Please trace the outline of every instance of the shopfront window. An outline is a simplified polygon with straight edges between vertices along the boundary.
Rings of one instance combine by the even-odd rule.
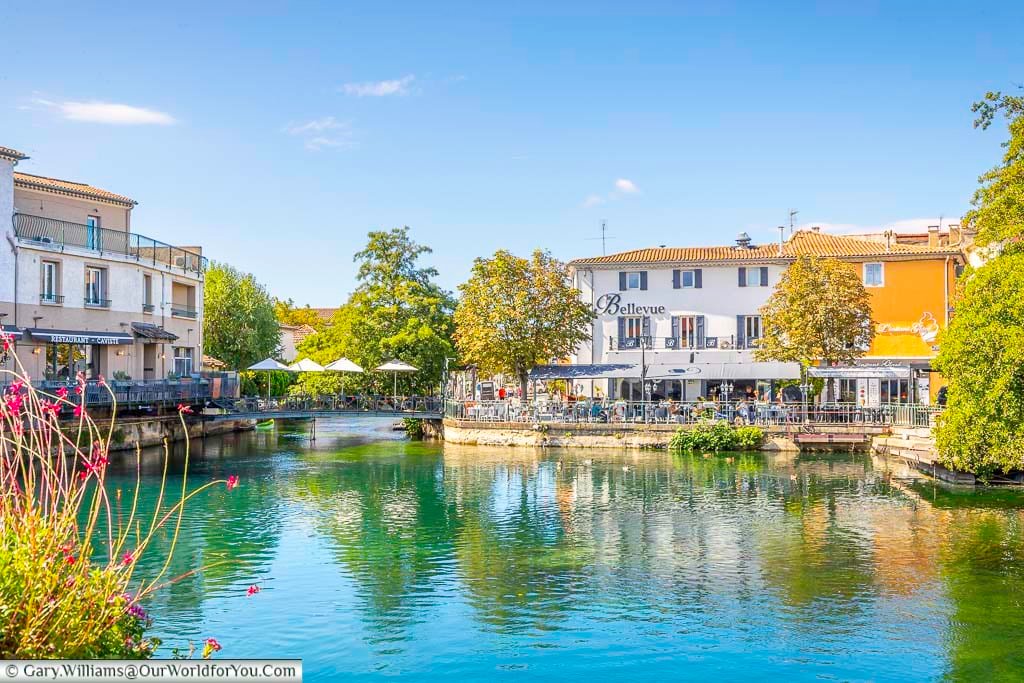
[[[46,378],[52,380],[74,380],[80,372],[88,379],[98,378],[101,373],[100,363],[101,353],[101,347],[97,345],[51,343],[46,346]]]
[[[910,383],[908,379],[883,379],[880,383],[880,399],[881,403],[911,403],[910,390]]]
[[[840,402],[847,403],[857,403],[857,379],[838,379],[838,398]]]

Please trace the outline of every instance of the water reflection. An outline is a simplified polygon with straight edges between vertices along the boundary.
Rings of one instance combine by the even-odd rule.
[[[386,430],[386,422],[321,425],[314,444],[304,428],[210,439],[193,453],[191,482],[238,473],[243,484],[231,493],[219,488],[200,497],[183,526],[174,572],[224,558],[231,559],[163,590],[151,606],[170,642],[216,634],[230,656],[302,656],[311,680],[375,673],[488,680],[501,672],[559,679],[584,674],[650,680],[671,676],[764,677],[905,680],[1013,678],[1024,670],[1017,645],[1024,633],[1021,609],[1024,545],[1019,494],[952,494],[929,484],[912,483],[864,455],[792,456],[677,456],[654,452],[495,450],[404,442]],[[153,458],[145,461],[146,504],[152,506],[159,470]],[[265,591],[249,600],[244,587],[261,580]]]

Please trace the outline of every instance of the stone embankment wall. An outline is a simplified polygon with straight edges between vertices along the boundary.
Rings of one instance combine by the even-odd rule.
[[[141,418],[120,418],[116,420],[111,441],[111,451],[133,450],[138,447],[162,446],[165,439],[175,442],[185,439],[185,432],[178,415]],[[198,439],[210,435],[249,430],[255,427],[255,422],[251,420],[238,420],[208,421],[192,419],[187,421],[189,439]],[[108,422],[98,421],[98,426],[104,434],[109,427]]]
[[[519,423],[486,423],[445,419],[442,425],[434,425],[425,431],[437,438],[436,429],[440,426],[443,431],[440,437],[451,443],[471,445],[496,446],[600,448],[666,448],[672,436],[680,426],[675,424],[628,424],[584,423],[573,425],[540,424],[536,426]],[[771,451],[795,451],[800,449],[786,433],[770,433],[762,450]]]
[[[916,470],[947,482],[956,484],[975,485],[975,478],[972,474],[950,471],[938,463],[938,454],[930,427],[918,428],[896,427],[891,434],[877,436],[872,441],[872,452],[879,457],[900,459]]]

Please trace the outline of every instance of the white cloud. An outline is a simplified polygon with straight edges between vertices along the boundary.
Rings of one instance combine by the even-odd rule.
[[[370,96],[377,97],[396,95],[405,95],[409,93],[409,86],[415,81],[415,76],[410,74],[399,79],[357,83],[347,83],[342,86],[344,94],[360,97]]]
[[[615,182],[615,188],[620,192],[627,194],[634,194],[639,192],[639,188],[631,180],[625,179],[617,179]]]
[[[294,124],[290,123],[283,129],[287,134],[302,138],[305,148],[312,151],[319,151],[326,148],[349,148],[355,146],[354,133],[349,122],[337,120],[334,116],[327,116],[304,123]]]
[[[87,102],[78,102],[70,101],[56,102],[35,98],[33,102],[53,109],[59,112],[62,117],[68,120],[116,125],[173,125],[176,121],[172,116],[164,112],[125,104],[95,101]]]
[[[914,218],[891,221],[884,224],[870,225],[844,223],[816,222],[807,222],[795,226],[797,230],[809,230],[813,227],[819,227],[822,231],[837,234],[857,234],[878,233],[890,230],[899,233],[921,233],[926,232],[929,226],[940,225],[945,229],[951,224],[959,224],[960,218],[942,217],[934,218]]]
[[[634,182],[628,179],[620,178],[615,181],[613,185],[613,189],[604,195],[596,194],[588,195],[581,205],[585,208],[590,208],[620,199],[627,195],[632,195],[639,194],[640,190]]]

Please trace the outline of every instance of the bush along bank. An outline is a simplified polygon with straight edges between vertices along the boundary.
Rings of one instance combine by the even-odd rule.
[[[669,449],[679,451],[722,451],[755,450],[760,449],[765,440],[765,431],[759,426],[743,426],[734,428],[727,421],[703,421],[690,428],[680,427],[672,437],[669,443]]]

